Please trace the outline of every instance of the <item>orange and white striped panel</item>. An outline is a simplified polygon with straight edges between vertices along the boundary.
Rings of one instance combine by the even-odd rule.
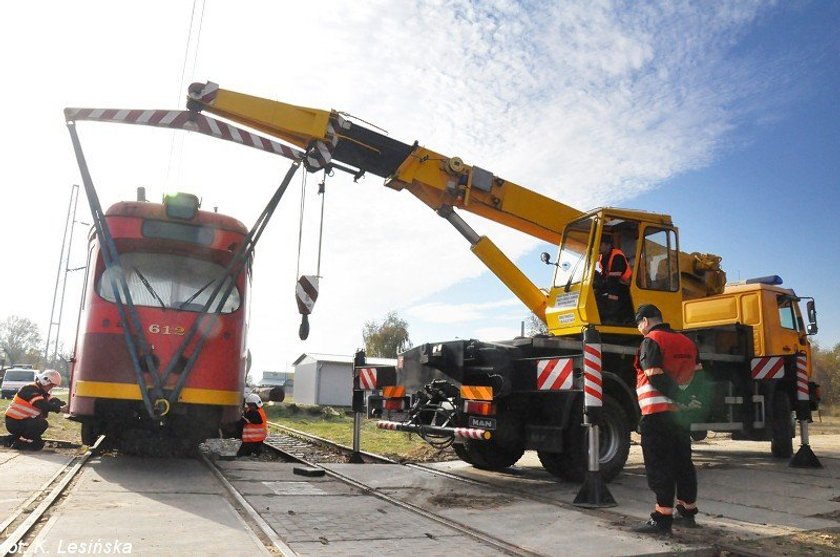
[[[780,356],[772,356],[770,357],[765,357],[753,358],[751,361],[751,368],[752,378],[756,380],[782,379],[784,375],[784,359]]]
[[[360,390],[373,390],[377,388],[377,372],[376,368],[368,367],[366,368],[358,368]]]
[[[406,392],[405,386],[384,386],[382,389],[382,394],[384,398],[395,398],[404,397]]]
[[[460,389],[460,395],[462,399],[475,400],[493,400],[493,391],[491,386],[474,386],[462,385]]]
[[[807,368],[807,357],[803,354],[797,355],[797,400],[802,401],[809,401],[809,392]]]
[[[584,373],[584,392],[585,396],[584,401],[586,407],[599,407],[603,406],[602,376],[602,352],[600,344],[586,344],[584,347],[583,363]]]
[[[569,358],[555,358],[551,359],[538,360],[536,365],[537,371],[537,386],[538,390],[571,390],[573,385],[573,359]]]

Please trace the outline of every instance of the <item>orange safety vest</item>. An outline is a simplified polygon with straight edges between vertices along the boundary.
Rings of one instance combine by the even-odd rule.
[[[598,264],[601,268],[602,275],[605,277],[618,277],[621,284],[629,285],[631,281],[632,273],[629,263],[621,250],[614,248],[609,252],[606,269],[603,264],[603,255],[599,256]],[[612,271],[613,261],[618,256],[624,259],[626,267],[623,272]]]
[[[5,416],[12,419],[21,420],[31,418],[36,418],[42,416],[42,411],[33,405],[33,403],[44,399],[45,397],[41,395],[37,395],[28,401],[20,397],[17,393],[12,402],[5,412]]]
[[[687,337],[677,332],[658,329],[649,332],[646,337],[654,340],[659,346],[663,359],[662,368],[682,389],[692,381],[697,365],[697,348],[693,341]],[[677,410],[677,406],[672,400],[661,393],[651,384],[650,379],[641,368],[637,352],[634,364],[637,372],[636,392],[642,415],[647,415],[662,412]]]
[[[257,410],[262,419],[262,423],[256,424],[246,423],[243,428],[242,439],[242,443],[258,443],[263,441],[267,438],[268,432],[268,427],[267,418],[263,408],[259,407]]]

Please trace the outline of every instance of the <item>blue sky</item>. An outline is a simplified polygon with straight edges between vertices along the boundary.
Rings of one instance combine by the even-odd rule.
[[[825,348],[840,342],[840,297],[829,266],[834,250],[840,249],[837,215],[840,210],[840,93],[840,2],[799,2],[774,7],[740,32],[738,39],[724,54],[725,60],[740,65],[755,65],[757,89],[727,108],[738,118],[733,130],[721,136],[708,162],[657,183],[653,189],[622,199],[604,199],[604,204],[671,214],[680,230],[683,251],[704,251],[721,255],[730,281],[772,274],[781,275],[785,287],[794,289],[799,295],[816,297],[820,330],[815,339]],[[492,276],[469,281],[429,302],[436,309],[442,301],[480,305],[485,295],[494,299],[503,295],[504,288],[491,286]],[[538,254],[545,246],[530,251],[518,261],[538,284],[549,284],[550,272],[539,264]],[[515,304],[503,318],[524,319]]]
[[[213,80],[224,88],[302,105],[347,111],[386,129],[397,140],[420,143],[581,209],[610,205],[670,213],[681,229],[682,248],[720,254],[731,279],[776,273],[800,294],[817,297],[823,345],[840,342],[840,297],[835,293],[831,255],[840,245],[832,218],[839,208],[840,110],[837,93],[840,89],[840,2],[672,2],[566,1],[558,3],[361,0],[318,0],[298,4],[251,0],[234,3],[150,0],[141,7],[99,0],[83,4],[52,2],[48,19],[41,4],[8,4],[0,8],[0,50],[7,53],[0,103],[7,108],[0,148],[7,155],[0,167],[0,217],[7,231],[26,231],[7,238],[3,264],[31,272],[0,274],[0,318],[22,314],[46,330],[69,187],[79,177],[62,116],[63,107],[180,108],[189,82]],[[460,235],[407,193],[393,193],[372,177],[357,183],[338,175],[328,181],[321,289],[308,342],[297,341],[298,316],[294,299],[300,181],[291,188],[257,248],[250,339],[256,371],[282,369],[304,351],[351,354],[361,343],[362,324],[395,309],[408,320],[414,342],[454,337],[503,338],[516,334],[526,311],[472,256]],[[285,162],[245,148],[196,135],[82,122],[79,132],[103,205],[132,198],[138,184],[146,187],[150,200],[172,190],[195,192],[210,206],[252,224],[286,168]],[[473,216],[466,220],[499,244],[539,285],[548,285],[551,275],[537,254],[556,249]],[[314,273],[319,212],[305,214],[301,273]],[[79,281],[72,279],[64,315],[75,317]],[[84,259],[83,227],[78,228],[74,263]],[[311,177],[305,193],[310,209],[318,204]]]

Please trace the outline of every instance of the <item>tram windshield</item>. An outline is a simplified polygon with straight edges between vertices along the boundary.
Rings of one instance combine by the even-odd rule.
[[[155,253],[136,252],[120,254],[121,264],[134,305],[197,312],[201,311],[226,271],[221,265],[208,261],[179,255]],[[106,301],[115,302],[113,287],[113,270],[106,269],[99,280],[97,291]],[[220,313],[231,313],[240,307],[240,294],[235,284]],[[226,278],[224,285],[209,307],[209,311],[213,312],[231,280]]]

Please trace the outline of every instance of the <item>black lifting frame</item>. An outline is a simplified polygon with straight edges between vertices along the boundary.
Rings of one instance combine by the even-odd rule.
[[[151,419],[162,419],[167,415],[172,405],[176,403],[202,349],[236,283],[237,278],[252,259],[256,244],[298,168],[302,157],[300,152],[286,148],[281,152],[277,148],[265,150],[291,158],[293,162],[279,186],[225,269],[224,275],[219,277],[212,292],[161,376],[153,357],[135,305],[132,299],[116,247],[91,178],[75,127],[75,119],[68,119],[67,124],[87,197],[93,217],[96,234],[100,240],[104,262],[110,272],[111,282],[123,332],[145,409]],[[198,334],[198,339],[186,360],[174,389],[168,392],[163,387]],[[144,375],[147,370],[153,381],[151,387],[147,386]],[[171,127],[180,127],[214,135],[203,130],[180,125]],[[210,119],[201,115],[190,114],[191,119]],[[102,121],[118,121],[103,117]],[[142,123],[123,120],[123,123]],[[210,309],[215,301],[215,309]]]

